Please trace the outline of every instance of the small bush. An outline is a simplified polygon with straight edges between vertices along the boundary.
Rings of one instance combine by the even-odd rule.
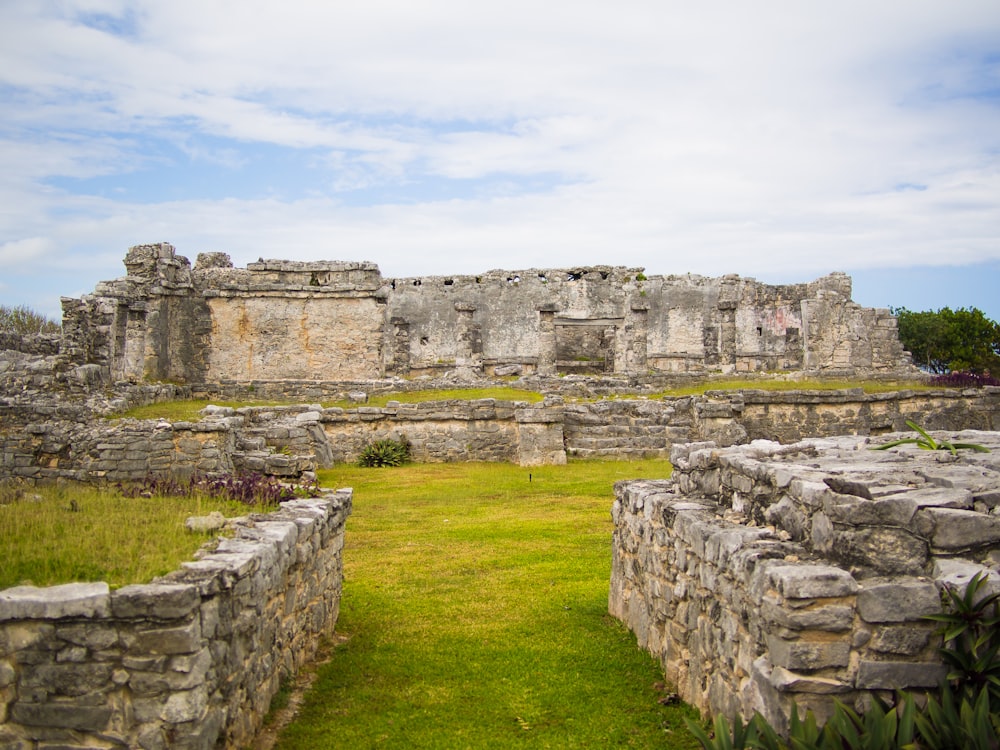
[[[967,698],[974,704],[982,692],[988,695],[990,711],[1000,714],[1000,595],[983,590],[989,580],[986,575],[977,573],[962,590],[947,583],[944,589],[944,610],[941,614],[929,615],[924,618],[941,623],[937,633],[942,636],[945,645],[938,650],[950,670],[946,677],[958,697]]]
[[[403,436],[399,441],[387,438],[375,441],[365,446],[358,459],[358,465],[364,467],[389,467],[400,466],[409,462],[410,458],[410,444]]]
[[[0,305],[0,332],[25,335],[45,333],[50,334],[58,334],[61,329],[60,324],[47,318],[25,306],[12,306]]]
[[[253,473],[245,473],[211,477],[196,475],[187,480],[179,480],[171,477],[151,476],[139,482],[127,484],[118,484],[117,489],[127,497],[178,496],[182,497],[201,495],[215,499],[229,500],[252,506],[275,506],[282,502],[300,497],[316,497],[320,493],[317,482],[295,485],[284,484],[274,477]]]

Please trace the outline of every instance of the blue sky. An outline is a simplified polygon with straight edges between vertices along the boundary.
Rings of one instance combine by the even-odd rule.
[[[122,259],[129,245],[167,240],[192,260],[203,251],[228,251],[237,265],[263,258],[370,260],[388,277],[609,264],[646,267],[647,273],[739,274],[774,283],[807,281],[835,270],[854,276],[854,299],[865,306],[975,307],[1000,320],[1000,12],[995,0],[846,0],[837,3],[644,0],[486,3],[453,0],[213,1],[38,0],[0,3],[0,300],[58,315],[60,297],[89,293],[98,281],[123,276]]]

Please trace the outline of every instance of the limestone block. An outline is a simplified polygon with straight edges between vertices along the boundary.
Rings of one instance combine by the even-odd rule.
[[[909,499],[915,501],[919,508],[932,507],[963,509],[971,509],[973,504],[973,497],[970,490],[933,486],[908,490],[905,496]]]
[[[43,662],[25,666],[19,681],[18,692],[22,700],[36,701],[69,698],[80,705],[97,705],[103,702],[114,671],[109,662],[87,662],[79,656],[86,657],[86,650],[79,647],[72,647],[56,653],[56,662]]]
[[[966,560],[950,558],[938,558],[934,560],[933,576],[938,586],[948,586],[963,594],[967,585],[975,575],[986,575],[986,580],[979,590],[977,600],[996,594],[1000,594],[1000,571],[991,569],[983,565]]]
[[[824,511],[833,523],[854,526],[888,525],[906,527],[910,524],[918,509],[918,502],[907,496],[892,496],[878,500],[857,498],[846,502],[839,502],[840,498],[824,503]]]
[[[200,650],[201,638],[200,618],[196,618],[182,626],[141,630],[129,635],[122,635],[130,652],[168,655],[193,653]]]
[[[921,510],[920,514],[930,519],[933,523],[933,532],[931,538],[932,549],[946,551],[965,550],[987,545],[1000,545],[1000,517],[968,510],[949,508],[931,507]]]
[[[898,690],[918,688],[936,688],[945,677],[947,670],[943,664],[934,662],[867,661],[866,661],[860,661],[854,685],[860,689],[877,689]]]
[[[188,584],[155,583],[127,585],[113,592],[111,598],[112,611],[116,617],[126,618],[149,617],[167,620],[185,617],[197,608],[202,599],[196,586]]]
[[[777,503],[769,506],[765,512],[765,520],[778,528],[788,532],[794,541],[801,541],[806,538],[809,532],[809,518],[789,496],[783,495]]]
[[[768,652],[772,665],[784,667],[792,671],[801,670],[813,670],[829,667],[843,667],[848,665],[851,650],[850,641],[841,639],[827,640],[815,640],[807,635],[795,640],[786,640],[776,635],[771,634],[767,636]]]
[[[203,716],[208,704],[207,692],[205,687],[191,690],[172,693],[167,700],[160,713],[160,718],[169,723],[176,724],[197,720]]]
[[[70,617],[83,617],[90,618],[107,617],[110,613],[110,589],[107,583],[74,583],[42,588],[27,586],[15,587],[0,591],[0,621],[20,619],[56,619]]]
[[[32,726],[83,731],[102,731],[107,727],[113,712],[109,706],[84,706],[72,704],[54,703],[35,704],[18,701],[11,707],[10,718],[13,723]]]
[[[921,652],[929,643],[932,629],[909,626],[887,626],[876,628],[868,644],[869,648],[876,652],[912,656]]]
[[[113,623],[97,622],[90,622],[86,623],[76,623],[68,625],[59,625],[55,631],[56,637],[63,641],[96,651],[106,650],[117,644],[119,639],[118,632]]]
[[[781,666],[775,666],[771,671],[769,681],[774,688],[782,692],[828,694],[838,694],[848,692],[854,689],[852,684],[839,679],[808,674],[802,674],[791,671]]]
[[[819,602],[803,607],[782,606],[774,597],[766,597],[760,607],[761,616],[767,621],[792,630],[818,630],[834,632],[848,631],[852,627],[854,616],[854,608],[844,604],[826,604]]]
[[[857,604],[858,612],[862,619],[870,623],[901,622],[917,622],[925,615],[936,614],[941,611],[940,597],[934,583],[925,579],[911,578],[902,578],[865,580],[857,595]]]
[[[858,584],[849,572],[836,567],[827,565],[795,564],[776,564],[768,566],[761,571],[768,583],[787,599],[805,599],[839,597],[849,596],[858,591]]]
[[[828,545],[823,548],[832,559],[846,565],[856,565],[883,574],[917,575],[923,571],[929,555],[927,543],[915,533],[903,528],[892,526],[873,525],[857,527],[838,527],[833,530]]]

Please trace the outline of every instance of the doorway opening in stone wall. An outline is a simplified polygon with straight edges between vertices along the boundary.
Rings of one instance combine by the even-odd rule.
[[[621,319],[591,319],[555,318],[556,369],[561,374],[601,375],[614,372],[616,335]]]

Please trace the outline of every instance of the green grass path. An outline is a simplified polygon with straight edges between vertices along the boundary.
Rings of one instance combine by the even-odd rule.
[[[338,468],[322,475],[324,486],[354,486],[354,511],[347,524],[344,595],[337,631],[344,639],[320,671],[294,722],[281,733],[277,748],[697,748],[683,726],[682,716],[694,716],[687,707],[662,705],[662,675],[655,660],[637,648],[634,637],[607,613],[613,481],[624,478],[667,476],[671,467],[664,461],[642,462],[575,462],[565,467],[524,468],[501,464],[417,465],[393,469]]]

